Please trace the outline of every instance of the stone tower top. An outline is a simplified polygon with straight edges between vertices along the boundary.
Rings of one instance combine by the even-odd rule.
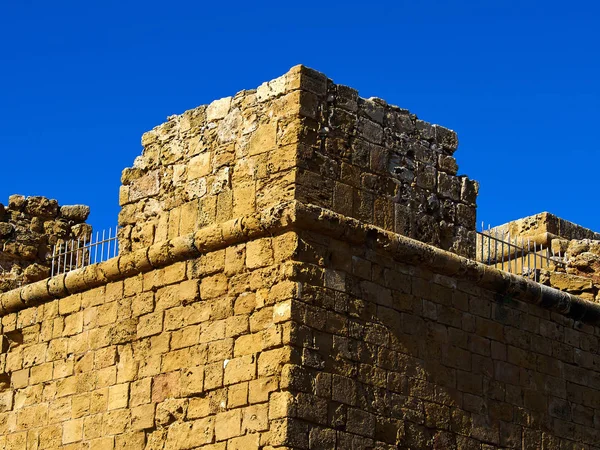
[[[453,156],[459,142],[454,131],[419,120],[414,114],[376,98],[362,99],[353,88],[335,84],[324,75],[303,66],[296,66],[284,75],[260,86],[168,118],[167,122],[146,133],[142,138],[143,152],[123,174],[120,201],[122,208],[119,219],[121,249],[126,252],[160,242],[205,226],[263,210],[277,203],[294,200],[323,207],[370,224],[411,237],[466,256],[474,255],[477,183],[457,174],[458,167]]]

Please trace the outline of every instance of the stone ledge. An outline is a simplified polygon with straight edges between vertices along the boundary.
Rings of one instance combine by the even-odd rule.
[[[600,305],[562,291],[539,284],[527,278],[506,272],[500,270],[404,236],[389,232],[373,226],[367,226],[359,221],[338,214],[329,210],[309,205],[299,205],[296,211],[297,225],[344,241],[363,245],[367,240],[377,247],[390,253],[396,260],[427,268],[435,273],[473,282],[479,287],[529,303],[535,304],[573,319],[592,325],[600,325]]]
[[[121,255],[106,261],[43,280],[0,294],[0,316],[101,286],[110,282],[118,281],[132,276],[166,266],[213,251],[287,229],[295,222],[294,216],[296,205],[292,202],[287,202],[275,206],[258,214],[239,218],[206,227],[194,232],[134,252]]]
[[[306,229],[362,246],[367,242],[391,254],[396,260],[428,268],[435,273],[470,281],[482,288],[548,309],[578,321],[593,325],[600,325],[600,305],[570,294],[537,283],[529,279],[499,270],[415,240],[352,219],[323,208],[294,201],[290,201],[275,206],[259,214],[235,219],[203,228],[195,232],[93,265],[19,288],[0,295],[0,316],[15,311],[97,287],[109,282],[121,280],[137,274],[146,272],[232,245],[291,229]]]

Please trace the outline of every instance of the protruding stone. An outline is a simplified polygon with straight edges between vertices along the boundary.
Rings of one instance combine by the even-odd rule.
[[[49,277],[50,273],[50,269],[46,266],[36,263],[33,264],[26,267],[23,273],[23,279],[24,283],[30,283],[44,279]]]
[[[3,238],[8,236],[13,232],[14,228],[12,224],[3,222],[0,222],[0,238]]]
[[[207,106],[206,113],[206,117],[208,121],[213,121],[224,118],[229,112],[232,98],[230,97],[226,97],[219,100],[214,100],[211,104]]]
[[[83,205],[69,205],[67,206],[62,206],[60,209],[60,213],[63,218],[68,220],[72,220],[76,222],[84,222],[88,218],[90,211],[89,206]]]

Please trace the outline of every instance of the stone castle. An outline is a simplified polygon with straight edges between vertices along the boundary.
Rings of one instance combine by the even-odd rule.
[[[202,449],[206,450],[367,449],[600,449],[600,238],[598,234],[545,213],[499,227],[567,254],[565,265],[540,267],[538,282],[484,263],[477,253],[476,212],[477,182],[456,173],[457,134],[376,98],[362,99],[354,89],[334,83],[322,74],[299,65],[278,79],[175,116],[142,136],[143,152],[123,174],[120,191],[119,256],[49,278],[49,246],[90,235],[86,206],[62,206],[47,198],[12,196],[7,207],[0,207],[0,340],[0,449]]]

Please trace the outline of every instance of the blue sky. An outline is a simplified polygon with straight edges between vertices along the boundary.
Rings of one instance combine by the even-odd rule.
[[[58,199],[61,204],[83,203],[92,206],[91,224],[99,230],[116,224],[121,169],[130,166],[141,151],[140,134],[165,121],[166,117],[248,88],[285,73],[291,66],[302,63],[325,73],[336,82],[357,88],[363,97],[376,96],[410,110],[424,120],[457,130],[461,144],[455,155],[461,172],[481,182],[477,220],[495,225],[545,210],[600,232],[597,180],[599,159],[600,79],[599,45],[600,7],[593,2],[448,1],[340,2],[227,2],[25,1],[0,3],[0,202],[6,203],[10,194],[43,195]]]

